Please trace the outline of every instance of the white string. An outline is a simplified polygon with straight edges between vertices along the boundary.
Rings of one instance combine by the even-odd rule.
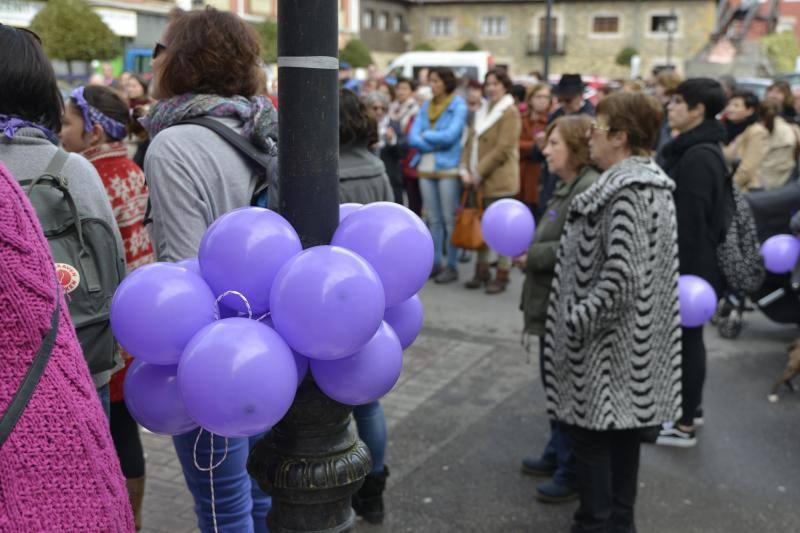
[[[253,312],[248,300],[241,292],[233,290],[225,292],[218,296],[215,302],[215,320],[220,320],[220,312],[219,305],[224,298],[229,295],[235,295],[239,297],[244,303],[247,309],[249,319],[253,319]]]
[[[218,468],[224,462],[227,457],[228,451],[228,437],[225,438],[225,449],[222,459],[215,465],[213,461],[214,459],[214,434],[210,431],[210,460],[208,468],[202,467],[198,464],[197,457],[197,448],[201,434],[204,430],[201,427],[194,444],[193,455],[194,466],[200,471],[205,472],[209,472],[210,482],[211,501],[214,532],[218,533],[218,529],[215,502],[215,494],[213,474],[214,469]]]

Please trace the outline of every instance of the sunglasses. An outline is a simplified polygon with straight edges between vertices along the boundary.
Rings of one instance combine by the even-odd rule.
[[[166,50],[166,46],[159,42],[157,42],[153,50],[152,55],[152,60],[156,59],[159,55]]]

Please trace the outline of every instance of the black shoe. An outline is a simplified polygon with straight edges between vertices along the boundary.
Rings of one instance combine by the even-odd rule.
[[[678,428],[677,424],[667,423],[662,428],[656,441],[656,445],[671,446],[685,448],[695,447],[697,440],[694,431],[684,431]]]
[[[526,474],[534,476],[550,477],[555,473],[557,466],[555,462],[552,462],[542,458],[525,457],[522,461],[522,466],[521,471]]]
[[[570,487],[564,486],[551,481],[536,487],[536,499],[544,503],[552,503],[556,504],[561,503],[565,503],[577,500],[579,496],[576,490]]]
[[[445,284],[454,282],[458,280],[458,273],[456,269],[452,267],[447,267],[440,272],[434,279],[435,283],[440,284]]]
[[[443,267],[439,265],[435,265],[432,269],[431,273],[429,277],[430,279],[434,279],[443,271]]]
[[[386,480],[389,475],[389,468],[385,466],[382,474],[371,474],[367,475],[362,486],[359,490],[352,498],[352,506],[358,516],[360,516],[366,521],[372,524],[382,524],[384,517],[384,504],[382,495],[385,489]]]

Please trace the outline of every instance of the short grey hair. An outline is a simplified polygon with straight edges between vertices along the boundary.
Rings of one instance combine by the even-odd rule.
[[[390,102],[387,96],[380,91],[376,90],[376,91],[371,92],[363,97],[364,104],[368,107],[370,107],[376,103],[380,103],[388,108]]]

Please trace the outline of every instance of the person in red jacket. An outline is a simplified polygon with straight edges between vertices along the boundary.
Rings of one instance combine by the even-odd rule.
[[[124,100],[110,88],[97,86],[75,88],[66,104],[60,139],[65,150],[82,154],[95,166],[106,188],[124,243],[128,273],[138,267],[155,261],[154,249],[144,224],[148,195],[143,171],[129,158],[125,139],[128,134],[129,110]],[[112,377],[110,384],[111,410],[110,422],[111,432],[126,481],[137,529],[141,528],[141,512],[144,490],[144,456],[137,424],[128,412],[123,399],[123,384],[125,373],[132,359],[122,350],[127,365]]]

